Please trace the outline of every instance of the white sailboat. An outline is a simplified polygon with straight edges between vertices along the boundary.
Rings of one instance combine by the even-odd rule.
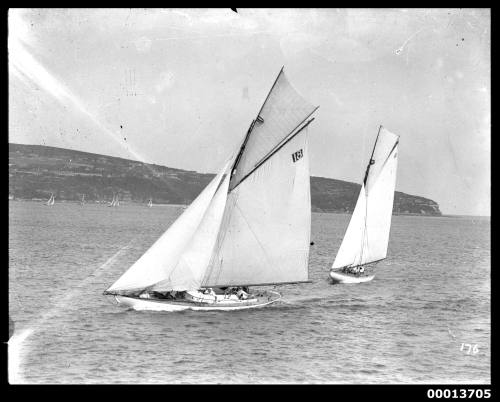
[[[53,193],[51,193],[51,197],[49,199],[46,204],[47,206],[51,206],[55,204],[55,198]]]
[[[292,283],[308,282],[308,267],[311,213],[307,127],[314,118],[308,119],[317,108],[303,99],[289,83],[282,68],[256,118],[252,122],[238,151],[228,160],[220,171],[201,193],[167,230],[104,294],[113,295],[119,303],[137,310],[173,311],[190,309],[197,310],[235,310],[261,307],[275,302],[282,297],[277,291],[249,290],[248,286],[265,286]]]
[[[150,208],[153,206],[151,197],[148,202],[147,206]]]
[[[81,205],[84,205],[85,203],[85,196],[83,193],[81,201]]]
[[[330,277],[334,283],[357,283],[371,281],[374,277],[373,268],[376,263],[386,258],[391,224],[396,177],[399,137],[380,126],[377,137],[365,175],[354,211],[330,272]]]
[[[119,204],[118,195],[115,195],[114,193],[111,203],[108,204],[108,207],[115,207],[119,206]]]

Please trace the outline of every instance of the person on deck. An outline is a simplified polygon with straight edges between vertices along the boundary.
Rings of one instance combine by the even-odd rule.
[[[236,294],[240,300],[246,300],[248,297],[248,293],[247,293],[242,289],[244,288],[239,288]]]

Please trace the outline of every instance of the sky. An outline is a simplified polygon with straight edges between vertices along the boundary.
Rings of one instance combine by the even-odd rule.
[[[444,214],[469,215],[490,215],[491,93],[490,9],[238,9],[237,13],[227,9],[9,9],[8,26],[9,78],[9,143],[48,145],[127,158],[205,173],[215,173],[240,144],[282,66],[290,82],[309,103],[320,106],[309,129],[310,174],[360,183],[380,125],[400,136],[398,173],[396,190],[433,199]]]

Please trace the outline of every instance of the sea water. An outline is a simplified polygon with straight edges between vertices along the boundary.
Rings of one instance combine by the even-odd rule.
[[[452,217],[393,216],[387,259],[377,265],[375,280],[364,284],[332,285],[328,280],[328,273],[351,216],[343,214],[313,213],[309,273],[312,283],[276,287],[284,297],[279,303],[260,309],[226,312],[138,312],[116,305],[112,297],[101,295],[168,227],[182,211],[181,207],[125,205],[113,209],[102,204],[57,203],[50,207],[38,202],[9,201],[9,314],[16,327],[9,346],[9,381],[20,383],[300,383],[490,383],[490,222],[488,218]]]

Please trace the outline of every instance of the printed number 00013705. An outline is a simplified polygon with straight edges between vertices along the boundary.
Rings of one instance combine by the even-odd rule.
[[[452,399],[477,398],[485,398],[483,399],[491,398],[491,390],[489,389],[431,389],[431,388],[427,390],[427,396],[430,400],[434,398],[439,399],[443,398],[447,399],[454,398]]]

